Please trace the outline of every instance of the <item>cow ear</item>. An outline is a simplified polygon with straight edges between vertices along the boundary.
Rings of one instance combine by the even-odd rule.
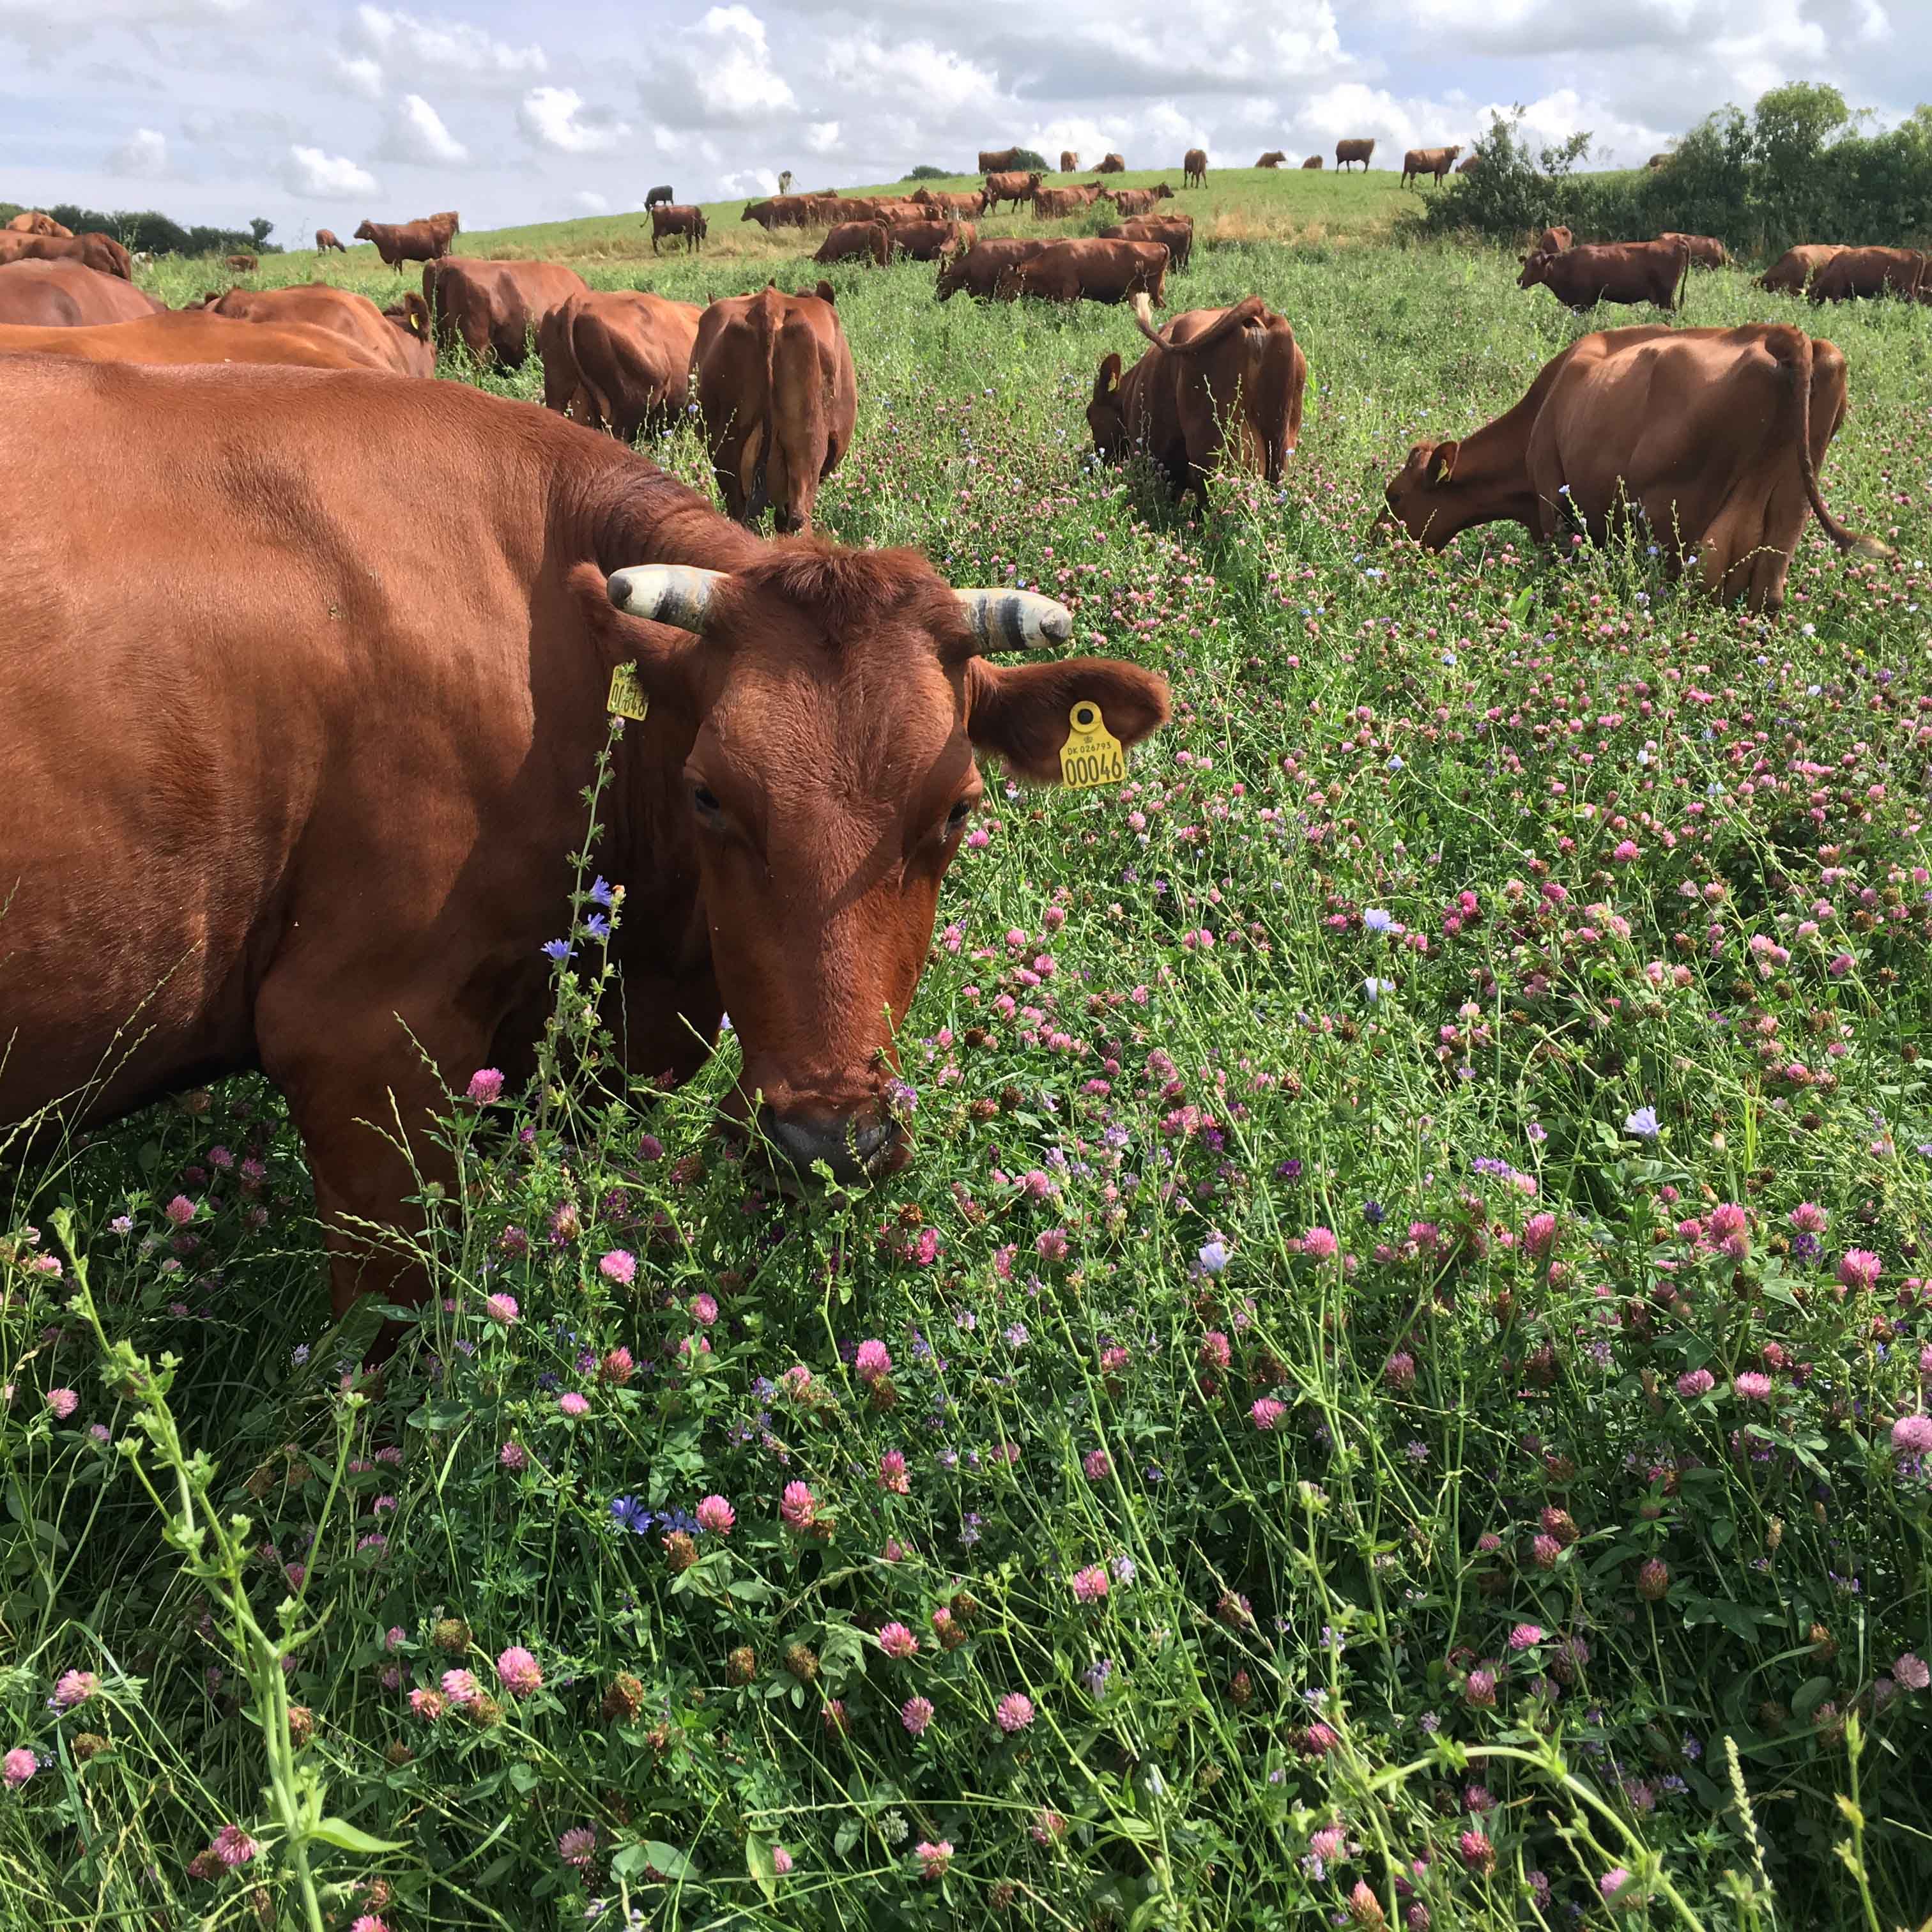
[[[1110,352],[1099,365],[1094,392],[1094,400],[1103,400],[1114,393],[1118,388],[1123,370],[1122,358],[1118,352]]]
[[[1083,702],[1096,707],[1105,728],[1125,749],[1144,739],[1166,722],[1171,712],[1166,680],[1133,664],[1117,660],[1076,658],[1003,667],[982,658],[971,659],[967,669],[968,730],[976,751],[997,754],[1014,775],[1037,783],[1057,784],[1061,782],[1060,752],[1071,733],[1072,709]]]
[[[1441,484],[1450,480],[1460,452],[1460,442],[1451,440],[1438,444],[1429,462],[1427,473],[1429,482]]]
[[[821,279],[817,284],[814,292],[818,298],[829,305],[836,305],[836,292],[829,281]]]

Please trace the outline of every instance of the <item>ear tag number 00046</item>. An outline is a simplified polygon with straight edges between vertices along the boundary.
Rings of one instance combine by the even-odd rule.
[[[1070,714],[1071,730],[1060,752],[1064,784],[1070,788],[1088,788],[1123,782],[1126,773],[1120,742],[1107,730],[1098,705],[1084,699],[1074,704]]]
[[[613,669],[607,701],[607,711],[611,714],[640,722],[648,716],[648,700],[639,682],[637,667],[634,662],[621,662]]]

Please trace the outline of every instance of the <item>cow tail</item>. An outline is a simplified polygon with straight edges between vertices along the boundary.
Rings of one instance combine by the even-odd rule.
[[[1264,298],[1250,296],[1229,309],[1207,330],[1186,343],[1175,344],[1151,326],[1150,308],[1144,296],[1136,296],[1134,304],[1136,325],[1141,333],[1156,346],[1174,354],[1197,355],[1214,349],[1233,334],[1259,321],[1267,314]]]
[[[1889,558],[1893,554],[1888,546],[1874,537],[1850,530],[1836,519],[1822,500],[1810,446],[1810,404],[1814,362],[1812,340],[1804,331],[1789,326],[1773,328],[1764,339],[1767,351],[1790,373],[1796,389],[1798,460],[1808,500],[1822,529],[1838,548],[1876,558]]]

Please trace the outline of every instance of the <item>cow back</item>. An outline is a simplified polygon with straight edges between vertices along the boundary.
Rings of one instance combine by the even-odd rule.
[[[0,324],[18,326],[74,327],[112,324],[160,312],[164,306],[127,280],[103,274],[77,259],[24,258],[0,266]]]

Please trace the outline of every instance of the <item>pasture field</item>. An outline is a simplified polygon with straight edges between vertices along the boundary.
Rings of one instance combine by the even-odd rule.
[[[428,1202],[436,1297],[382,1382],[347,1393],[374,1310],[332,1333],[304,1172],[274,1096],[249,1080],[188,1096],[24,1168],[8,1202],[0,1577],[8,1791],[0,1799],[0,1924],[44,1927],[755,1928],[1679,1927],[1762,1932],[1916,1926],[1932,1904],[1932,1305],[1928,1305],[1932,697],[1932,318],[1892,304],[1801,310],[1729,272],[1692,278],[1685,322],[1807,317],[1847,354],[1853,407],[1821,477],[1836,513],[1896,546],[1890,565],[1845,560],[1809,529],[1775,621],[1682,598],[1641,549],[1540,558],[1513,525],[1466,536],[1439,559],[1370,538],[1382,484],[1413,440],[1461,434],[1509,404],[1579,324],[1496,253],[1333,238],[1209,247],[1169,289],[1177,309],[1260,292],[1292,321],[1312,365],[1303,445],[1282,488],[1228,481],[1196,523],[1132,472],[1094,470],[1083,412],[1100,356],[1140,346],[1124,310],[934,304],[929,267],[831,272],[860,375],[857,440],[818,499],[821,527],[854,543],[920,544],[954,582],[1036,584],[1075,605],[1078,647],[1133,656],[1171,676],[1176,712],[1116,790],[1037,793],[996,784],[949,883],[905,1048],[920,1158],[881,1193],[796,1205],[763,1193],[712,1122],[735,1048],[684,1092],[610,1096],[584,997],[601,970],[590,897],[556,908],[576,944],[538,1086],[449,1104],[463,1198]],[[767,262],[600,263],[589,278],[694,296],[755,286]],[[690,424],[650,453],[709,488]],[[789,236],[770,267],[789,286],[815,280]],[[536,363],[487,387],[540,394]]]

